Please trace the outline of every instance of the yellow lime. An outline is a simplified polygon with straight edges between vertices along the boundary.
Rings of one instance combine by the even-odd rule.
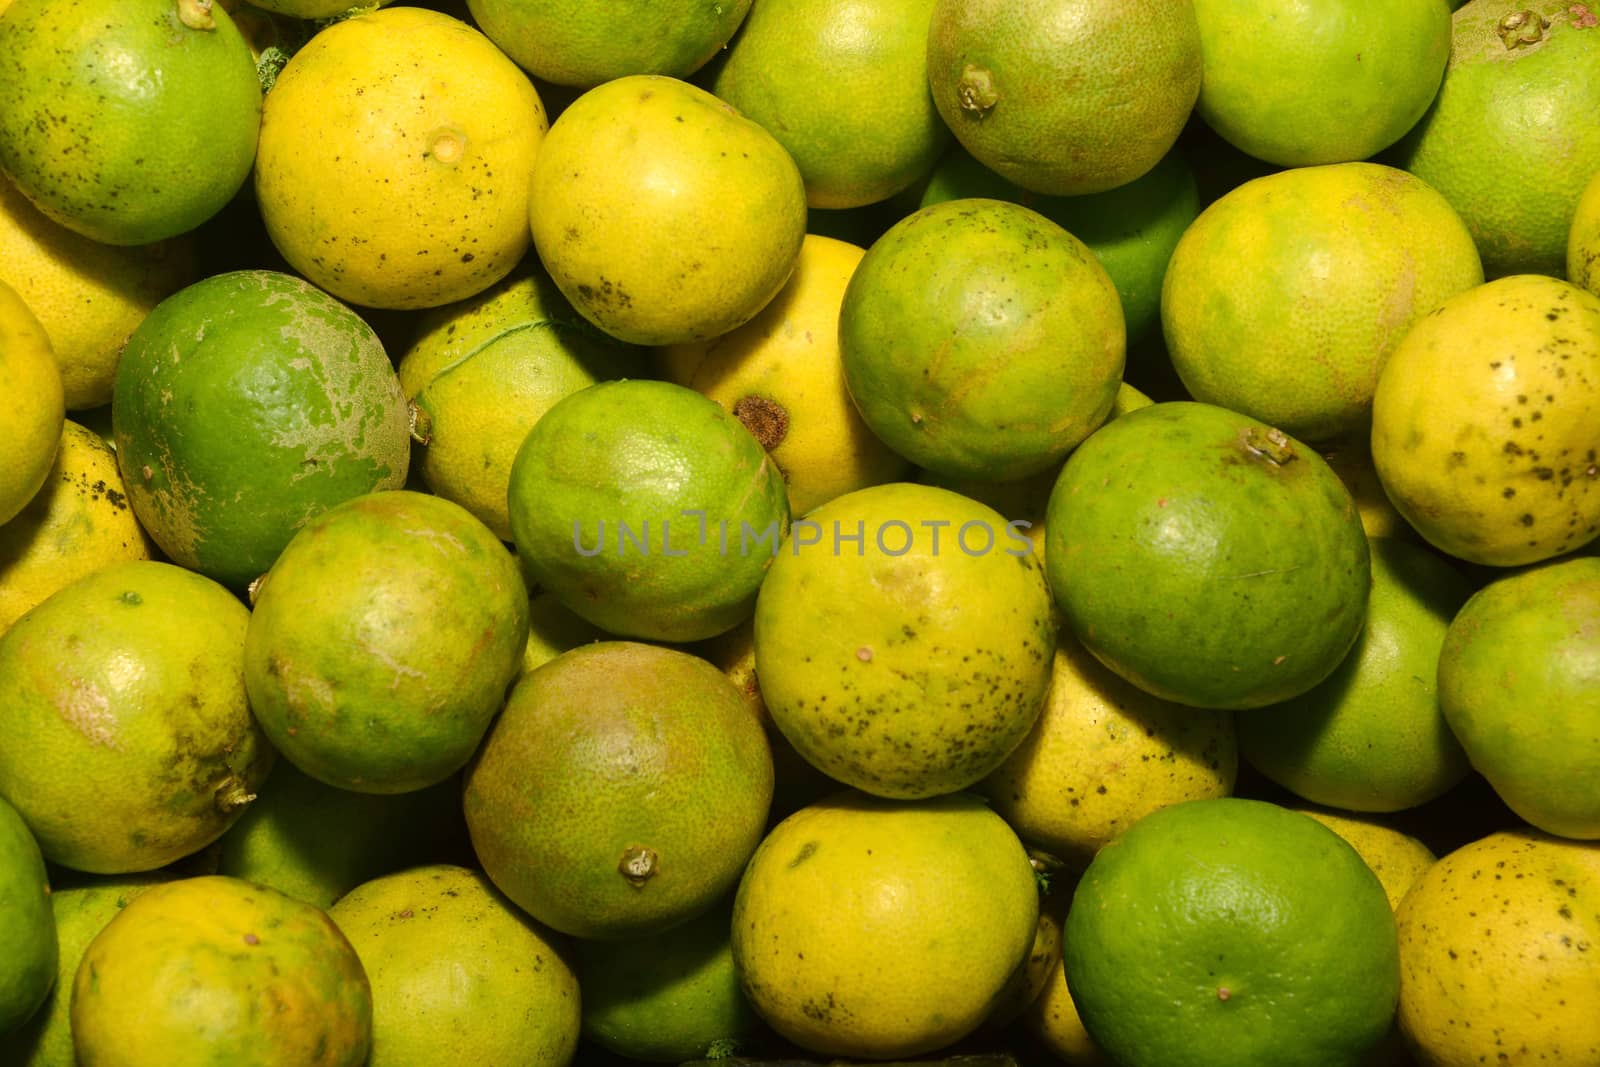
[[[1575,208],[1567,246],[1567,277],[1572,283],[1600,296],[1600,169],[1597,169]]]
[[[8,523],[34,498],[46,481],[59,444],[65,412],[61,378],[46,333],[36,317],[12,288],[0,281],[0,395],[8,398],[0,415],[0,438],[7,442],[7,459],[0,467],[0,524]]]
[[[1392,908],[1397,909],[1408,891],[1438,858],[1423,842],[1388,825],[1377,818],[1315,808],[1295,808],[1338,834],[1358,852],[1382,883]]]

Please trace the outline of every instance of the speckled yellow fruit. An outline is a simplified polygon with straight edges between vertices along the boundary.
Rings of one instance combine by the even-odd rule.
[[[915,801],[887,801],[850,790],[792,814],[769,833],[751,859],[737,890],[733,920],[733,951],[745,991],[760,1014],[779,1034],[809,1050],[830,1055],[878,1059],[910,1058],[951,1043],[978,1026],[1035,941],[1039,903],[1033,871],[1024,848],[1001,818],[968,793]]]
[[[1470,562],[1510,567],[1551,558],[1588,543],[1600,533],[1600,297],[1548,275],[1517,275],[1485,283],[1447,301],[1411,328],[1381,372],[1374,398],[1371,444],[1375,468],[1397,510],[1433,546]]]
[[[846,388],[838,343],[839,313],[846,285],[865,252],[858,246],[827,237],[807,235],[789,282],[755,318],[731,332],[706,341],[668,346],[660,350],[660,363],[668,379],[700,391],[734,413],[759,440],[784,476],[792,516],[799,516],[843,493],[897,479],[909,470],[909,463],[876,437],[861,418]]]
[[[110,402],[115,369],[123,342],[159,301],[195,279],[193,245],[186,236],[144,246],[112,246],[93,241],[55,223],[38,211],[11,183],[0,176],[0,280],[12,286],[34,312],[49,337],[61,374],[66,408],[71,411],[93,408]]]
[[[535,248],[561,290],[583,316],[613,336],[638,344],[670,344],[702,340],[724,334],[750,320],[779,292],[793,270],[806,230],[805,188],[797,165],[770,133],[703,89],[668,76],[636,75],[614,79],[581,95],[555,121],[535,163],[529,208]]]
[[[57,590],[101,567],[124,560],[149,559],[152,546],[131,511],[113,450],[98,435],[69,420],[64,425],[55,459],[43,488],[17,516],[0,527],[0,635],[22,615]]]
[[[74,978],[70,1021],[79,1063],[89,1067],[208,1067],[217,1063],[359,1067],[368,1055],[373,1008],[368,981],[356,952],[324,911],[273,890],[236,879],[209,875],[151,886],[116,914],[88,946]]]
[[[1335,832],[1353,847],[1378,877],[1393,908],[1398,909],[1402,900],[1411,887],[1436,861],[1437,857],[1423,842],[1388,825],[1378,818],[1312,807],[1293,808],[1314,819]]]
[[[565,938],[537,925],[505,899],[481,872],[453,865],[431,865],[390,874],[356,886],[327,912],[352,944],[372,985],[372,1042],[367,1067],[411,1067],[422,1064],[535,1064],[561,1067],[572,1059],[579,1035],[580,999],[577,978],[565,957]]]
[[[473,296],[509,273],[530,247],[527,217],[528,178],[549,124],[540,97],[526,75],[475,28],[453,17],[422,8],[400,6],[361,15],[324,28],[285,65],[265,103],[254,185],[268,235],[287,261],[311,281],[346,301],[374,307],[405,309],[432,307]]]
[[[1563,841],[1529,830],[1492,833],[1443,857],[1420,878],[1402,903],[1397,916],[1401,967],[1399,1026],[1423,1067],[1476,1067],[1482,1063],[1526,1067],[1536,1064],[1587,1065],[1600,1063],[1600,844]]]
[[[1022,1025],[1067,1067],[1109,1067],[1109,1062],[1086,1030],[1078,1013],[1067,984],[1064,965],[1058,948],[1057,957],[1043,988],[1021,1016]],[[1047,908],[1040,920],[1060,927],[1061,920]]]
[[[0,397],[6,398],[0,409],[0,439],[6,443],[5,459],[0,464],[0,524],[7,523],[23,509],[45,483],[59,443],[65,412],[60,374],[46,333],[36,317],[12,288],[0,281]]]
[[[1567,279],[1574,284],[1600,296],[1600,170],[1586,188],[1575,209],[1567,246]]]
[[[1021,1016],[1042,994],[1061,965],[1061,924],[1058,916],[1047,913],[1041,905],[1032,946],[1019,967],[1014,971],[994,1001],[980,1029],[985,1034],[1000,1034]]]

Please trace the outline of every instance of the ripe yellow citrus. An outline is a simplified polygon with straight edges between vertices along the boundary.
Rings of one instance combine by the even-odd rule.
[[[1597,169],[1575,209],[1567,247],[1567,277],[1570,282],[1600,296],[1600,169]]]
[[[34,498],[45,482],[59,444],[65,413],[61,376],[46,333],[36,317],[12,288],[0,281],[0,395],[7,399],[0,411],[0,437],[7,445],[6,461],[0,465],[0,524],[8,522]]]

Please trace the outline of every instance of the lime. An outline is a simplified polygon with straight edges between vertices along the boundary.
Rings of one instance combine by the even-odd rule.
[[[1600,296],[1600,169],[1596,169],[1595,175],[1586,188],[1575,209],[1567,247],[1567,277],[1572,283]]]
[[[1297,808],[1301,813],[1307,815],[1337,833],[1358,852],[1382,883],[1392,908],[1398,909],[1407,892],[1438,858],[1421,840],[1400,831],[1372,816],[1362,816],[1313,808]]]
[[[7,442],[7,461],[0,468],[0,524],[8,523],[38,494],[50,473],[59,442],[65,413],[61,378],[44,328],[14,290],[0,280],[0,393],[9,399],[0,416],[0,434]]]
[[[34,1016],[54,988],[60,951],[56,922],[50,906],[51,892],[42,854],[29,828],[15,808],[0,795],[0,955],[7,963],[0,975],[0,1036],[9,1033]]]

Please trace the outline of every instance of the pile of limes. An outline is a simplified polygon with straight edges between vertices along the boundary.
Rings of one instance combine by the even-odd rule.
[[[0,1065],[385,1067],[847,1060],[1190,1067],[1600,1065],[1600,5],[1568,0],[436,0],[0,0]]]

